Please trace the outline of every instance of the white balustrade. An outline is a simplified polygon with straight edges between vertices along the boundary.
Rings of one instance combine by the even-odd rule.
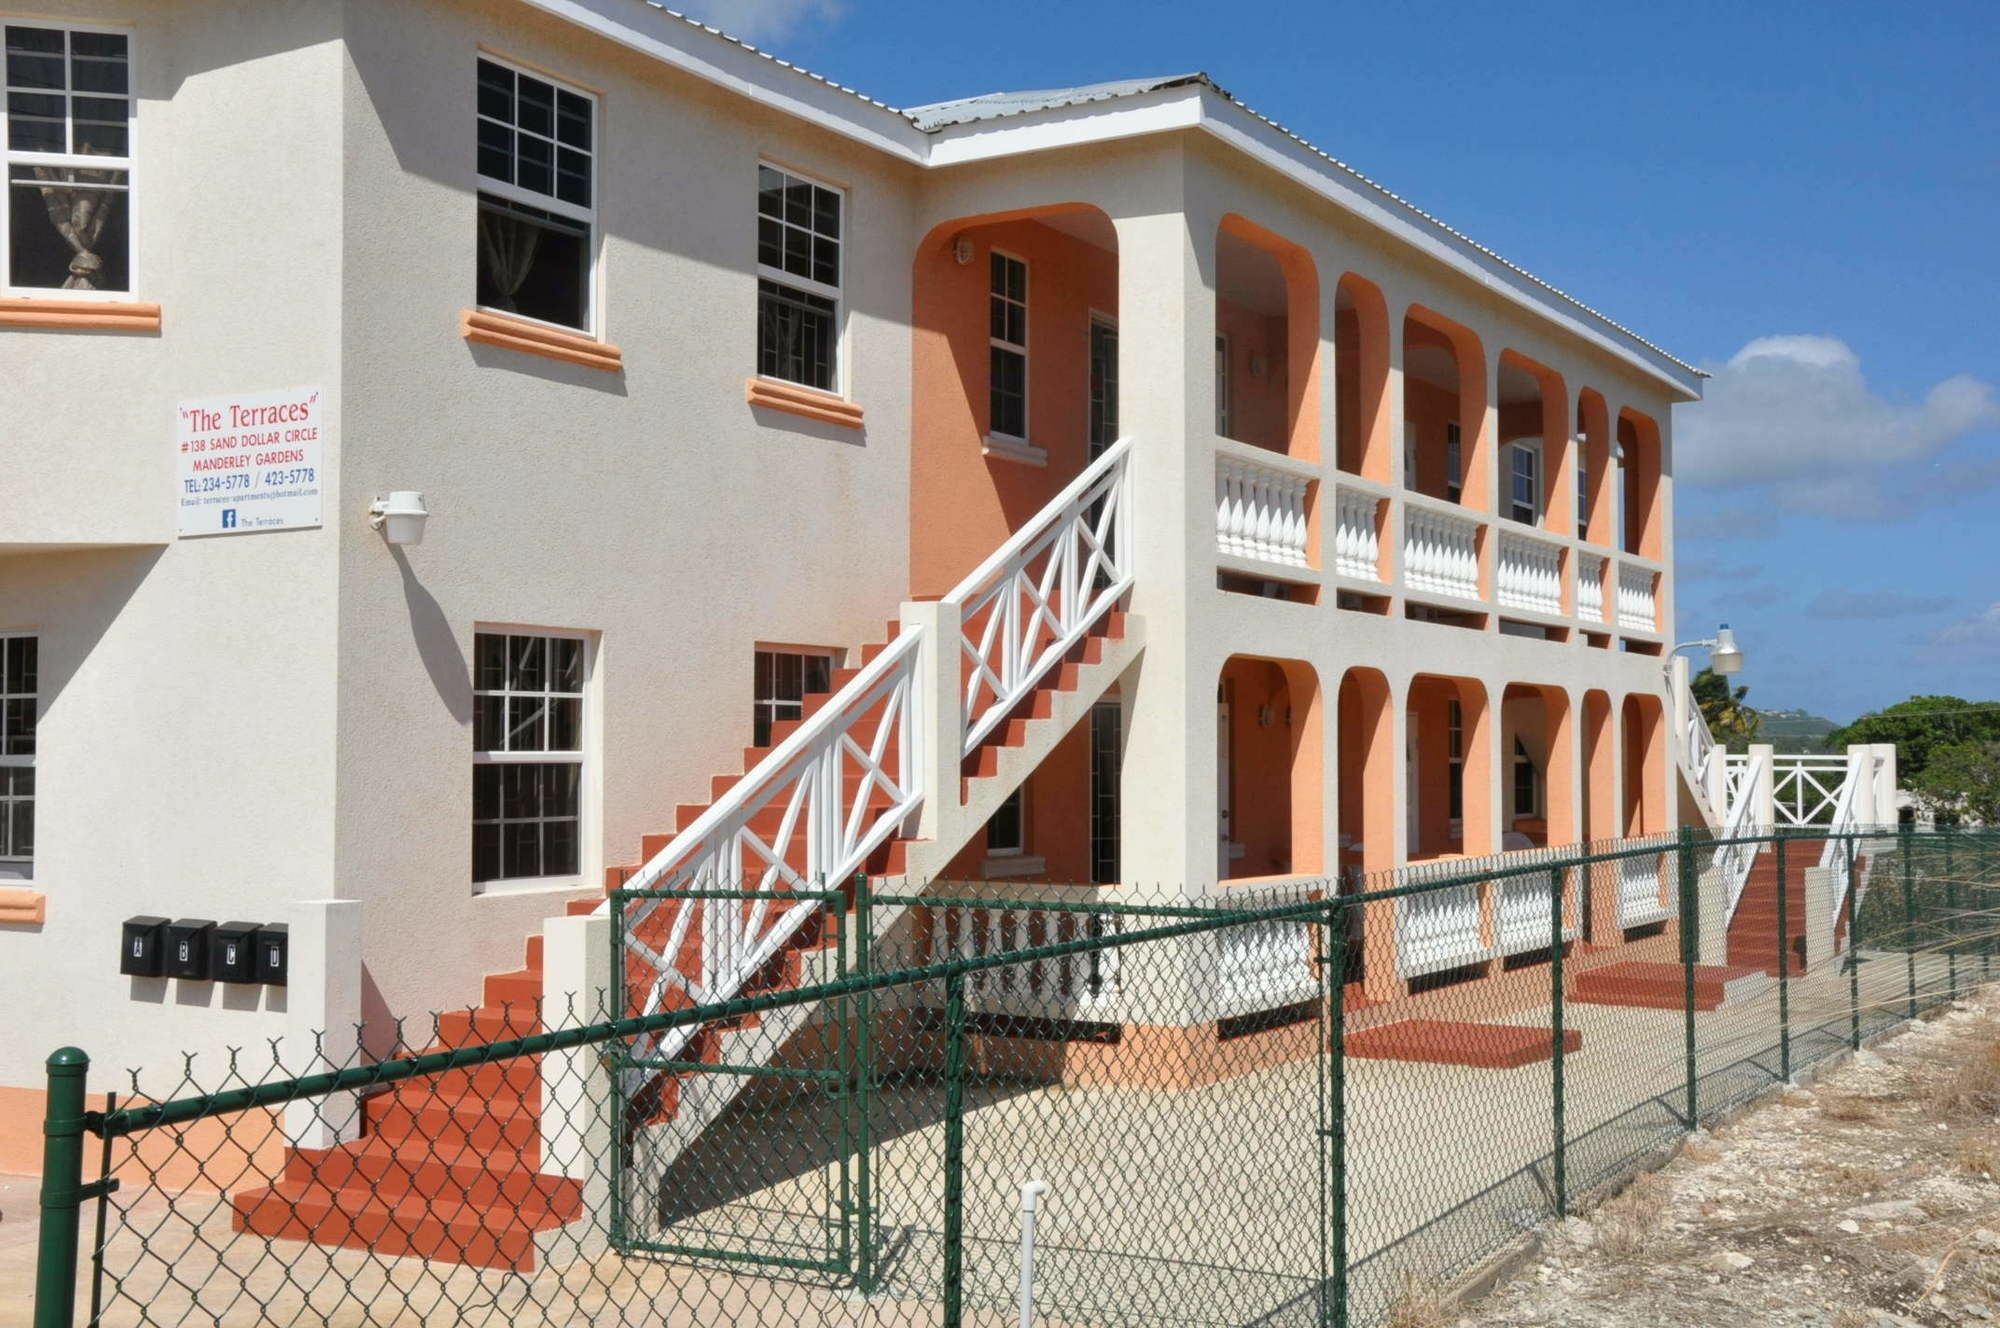
[[[977,1012],[1059,1020],[1088,1020],[1112,1015],[1119,994],[1118,949],[1113,948],[970,971],[966,976],[967,1004]],[[972,959],[1112,935],[1122,928],[1121,916],[1039,910],[1031,903],[1022,907],[988,906],[953,906],[932,910],[928,960],[933,963]]]
[[[1342,487],[1337,490],[1335,507],[1336,517],[1334,548],[1335,571],[1341,575],[1375,581],[1381,580],[1380,559],[1379,501],[1375,496],[1365,491]]]
[[[1403,514],[1403,580],[1408,589],[1472,599],[1479,598],[1478,522],[1406,501]]]
[[[1239,456],[1218,454],[1216,460],[1217,545],[1221,553],[1293,567],[1307,567],[1307,478]]]
[[[1396,932],[1399,975],[1408,978],[1443,971],[1483,960],[1492,954],[1483,939],[1480,883],[1473,881],[1399,896],[1396,901]]]
[[[1669,906],[1662,878],[1662,856],[1646,853],[1617,859],[1617,891],[1620,928],[1628,928],[1662,920],[1676,911]]]
[[[1579,556],[1576,586],[1576,616],[1586,622],[1601,623],[1605,620],[1605,592],[1604,577],[1606,558],[1582,552]]]
[[[1496,926],[1500,953],[1508,956],[1550,947],[1555,885],[1553,872],[1535,872],[1501,879],[1496,910]],[[1564,937],[1569,938],[1575,930],[1565,918]]]
[[[1510,531],[1504,531],[1500,534],[1495,575],[1495,597],[1500,606],[1553,615],[1562,613],[1561,549],[1559,545]]]
[[[1619,627],[1651,633],[1657,630],[1658,619],[1654,572],[1644,568],[1621,564],[1618,570],[1617,599],[1617,619]]]

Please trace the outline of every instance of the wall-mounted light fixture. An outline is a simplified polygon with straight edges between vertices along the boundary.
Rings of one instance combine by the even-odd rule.
[[[413,546],[421,543],[428,514],[421,491],[393,491],[384,498],[377,498],[369,510],[370,526],[382,532],[387,543],[393,546]]]
[[[1735,675],[1743,669],[1744,653],[1734,640],[1733,632],[1727,624],[1720,624],[1715,637],[1677,644],[1669,654],[1676,654],[1681,651],[1707,647],[1710,652],[1709,667],[1714,673],[1724,676]]]
[[[975,255],[975,250],[973,242],[968,235],[960,234],[953,241],[952,252],[956,262],[960,265],[967,265],[971,263]]]

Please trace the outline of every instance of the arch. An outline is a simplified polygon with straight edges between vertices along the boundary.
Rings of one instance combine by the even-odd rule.
[[[1411,860],[1458,854],[1481,856],[1500,849],[1500,828],[1495,821],[1497,719],[1486,688],[1478,679],[1421,673],[1411,679],[1405,702],[1406,734],[1401,764],[1406,796],[1405,823],[1401,829]]]
[[[1090,409],[1093,318],[1116,319],[1119,281],[1116,229],[1108,215],[1087,203],[1061,202],[951,219],[929,229],[913,258],[910,501],[911,588],[917,596],[942,594],[1044,505],[1086,465],[1095,422]],[[992,256],[996,250],[1026,263],[1025,436],[1011,441],[993,437]]]
[[[1380,483],[1393,483],[1397,429],[1388,411],[1390,327],[1386,300],[1378,286],[1350,271],[1337,282],[1335,301],[1335,414],[1336,460],[1338,468]]]
[[[1312,875],[1324,873],[1324,716],[1317,673],[1306,661],[1240,655],[1229,658],[1220,670],[1218,692],[1229,729],[1217,739],[1226,746],[1227,760],[1217,771],[1218,797],[1231,811],[1227,837],[1234,846],[1218,863],[1220,878],[1230,880],[1280,875]]]
[[[1218,426],[1226,414],[1230,437],[1304,460],[1319,460],[1319,284],[1316,264],[1306,249],[1236,213],[1228,213],[1218,223],[1215,243],[1216,331],[1219,356],[1227,346],[1229,373],[1218,370],[1218,392],[1228,383],[1229,400],[1218,404]]]
[[[1622,834],[1628,838],[1660,833],[1669,829],[1666,787],[1666,730],[1663,701],[1658,696],[1634,692],[1623,701],[1621,726],[1622,768]]]
[[[1494,511],[1497,499],[1492,487],[1496,446],[1482,342],[1471,329],[1419,304],[1406,310],[1403,327],[1403,425],[1406,448],[1412,442],[1400,479],[1407,486],[1482,511]],[[1450,434],[1455,427],[1458,437],[1458,476],[1450,474]]]
[[[1663,557],[1664,503],[1661,438],[1657,423],[1647,415],[1628,407],[1620,409],[1616,427],[1616,439],[1624,454],[1625,490],[1620,548],[1657,561]]]
[[[1540,463],[1534,504],[1537,524],[1551,532],[1568,536],[1574,528],[1574,465],[1570,452],[1571,429],[1566,387],[1561,374],[1513,350],[1502,350],[1499,361],[1497,416],[1499,445],[1504,448],[1516,440],[1527,439],[1538,444]],[[1512,477],[1503,454],[1500,502],[1503,513],[1510,507]]]
[[[1618,537],[1614,530],[1615,506],[1612,497],[1615,480],[1611,465],[1611,433],[1607,402],[1599,391],[1585,387],[1578,391],[1575,420],[1576,435],[1581,440],[1580,481],[1576,498],[1579,537],[1591,543],[1607,547],[1615,546]]]
[[[1576,751],[1577,732],[1567,689],[1555,685],[1512,683],[1503,690],[1501,730],[1503,821],[1504,831],[1523,836],[1536,846],[1567,846],[1579,842],[1582,825]],[[1524,754],[1532,779],[1523,779],[1517,766]],[[1523,805],[1524,793],[1533,805]]]

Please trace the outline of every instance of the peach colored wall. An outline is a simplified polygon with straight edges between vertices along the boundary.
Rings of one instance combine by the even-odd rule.
[[[1027,780],[1025,853],[1045,860],[1045,870],[1028,879],[1066,883],[1090,882],[1090,728],[1087,721],[1075,725],[1061,740]],[[983,832],[975,835],[942,872],[942,879],[968,881],[985,878],[985,840]]]
[[[1585,388],[1578,393],[1576,420],[1577,431],[1585,439],[1585,456],[1590,495],[1587,507],[1590,518],[1585,537],[1589,543],[1610,547],[1617,541],[1613,526],[1613,500],[1615,477],[1612,473],[1610,444],[1611,436],[1607,405],[1602,395],[1593,389]]]
[[[1495,421],[1488,419],[1487,404],[1488,385],[1485,352],[1478,336],[1466,327],[1421,306],[1412,305],[1402,326],[1405,346],[1438,345],[1449,348],[1457,359],[1458,384],[1456,417],[1461,425],[1461,451],[1464,476],[1461,501],[1467,506],[1482,511],[1492,510],[1496,499],[1491,490],[1492,461],[1497,444],[1494,434]]]
[[[1088,349],[1091,312],[1116,316],[1116,256],[1029,218],[936,227],[918,247],[913,282],[911,485],[911,591],[918,597],[942,595],[1047,502],[1084,465],[1088,433]],[[995,246],[1028,262],[1029,442],[1048,451],[1046,468],[981,454],[989,410],[988,330],[989,254]],[[962,233],[974,241],[974,261],[960,265],[952,255],[953,240]]]
[[[1664,787],[1665,731],[1663,704],[1657,697],[1635,695],[1626,697],[1622,710],[1624,765],[1624,834],[1634,836],[1656,833],[1667,828],[1666,791]]]
[[[1405,379],[1404,414],[1405,425],[1415,425],[1417,448],[1417,490],[1438,499],[1448,499],[1448,426],[1458,420],[1458,395],[1426,381]],[[1467,466],[1469,459],[1461,443],[1461,471]],[[1399,483],[1402,461],[1400,450],[1397,459]]]
[[[1295,703],[1285,669],[1273,661],[1237,657],[1225,664],[1221,683],[1230,699],[1231,769],[1223,774],[1231,781],[1232,839],[1246,848],[1244,856],[1229,864],[1229,877],[1267,876],[1307,870],[1296,862],[1295,846],[1318,842],[1316,833],[1308,838],[1294,822],[1294,784],[1301,777],[1311,777],[1294,759],[1311,718]],[[1274,720],[1269,728],[1261,726],[1258,711],[1269,706]]]
[[[1400,420],[1392,419],[1386,404],[1390,329],[1386,301],[1378,287],[1351,272],[1339,278],[1339,290],[1351,303],[1336,314],[1336,426],[1339,467],[1384,484],[1395,481],[1400,462]]]
[[[1230,362],[1231,438],[1277,452],[1287,451],[1290,409],[1288,319],[1261,313],[1219,298],[1216,305],[1217,332],[1227,337]],[[1252,375],[1253,356],[1265,364],[1262,376]]]
[[[1420,677],[1412,680],[1406,706],[1407,722],[1415,726],[1417,769],[1415,784],[1417,800],[1417,842],[1410,856],[1425,857],[1459,850],[1459,841],[1450,831],[1449,704],[1457,695],[1457,686],[1452,680],[1436,677]]]
[[[213,1194],[223,1185],[245,1189],[277,1175],[283,1164],[284,1138],[275,1112],[264,1109],[255,1110],[142,1132],[130,1144],[120,1143],[112,1151],[114,1170],[128,1189],[155,1186],[167,1193],[190,1190]],[[0,1174],[41,1175],[45,1092],[35,1088],[0,1087]],[[85,1173],[88,1180],[96,1177],[97,1146],[87,1139]],[[87,1095],[88,1110],[106,1110],[104,1094]]]
[[[1657,425],[1644,415],[1628,409],[1620,412],[1616,433],[1626,455],[1628,468],[1627,515],[1628,527],[1635,535],[1636,552],[1645,558],[1662,559],[1664,546],[1662,501],[1661,448]]]

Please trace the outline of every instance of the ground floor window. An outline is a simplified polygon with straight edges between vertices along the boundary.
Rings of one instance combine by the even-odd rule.
[[[1010,857],[1024,855],[1026,848],[1025,784],[1012,791],[1002,802],[989,821],[986,830],[986,853],[992,857]]]
[[[1540,815],[1539,774],[1524,744],[1517,739],[1514,748],[1512,772],[1512,794],[1515,817],[1534,817]]]
[[[579,873],[584,720],[585,641],[577,635],[484,631],[476,633],[474,664],[473,875],[475,884],[497,880],[569,877]]]
[[[0,879],[33,879],[35,824],[35,761],[38,712],[38,638],[25,635],[0,635]]]
[[[1120,878],[1120,783],[1122,768],[1122,710],[1118,701],[1101,702],[1091,708],[1090,751],[1091,792],[1090,847],[1091,879],[1094,884],[1116,884]]]
[[[778,721],[802,719],[804,698],[809,694],[830,692],[833,660],[831,650],[793,650],[760,649],[755,652],[753,716],[754,747],[772,746],[773,727]]]

